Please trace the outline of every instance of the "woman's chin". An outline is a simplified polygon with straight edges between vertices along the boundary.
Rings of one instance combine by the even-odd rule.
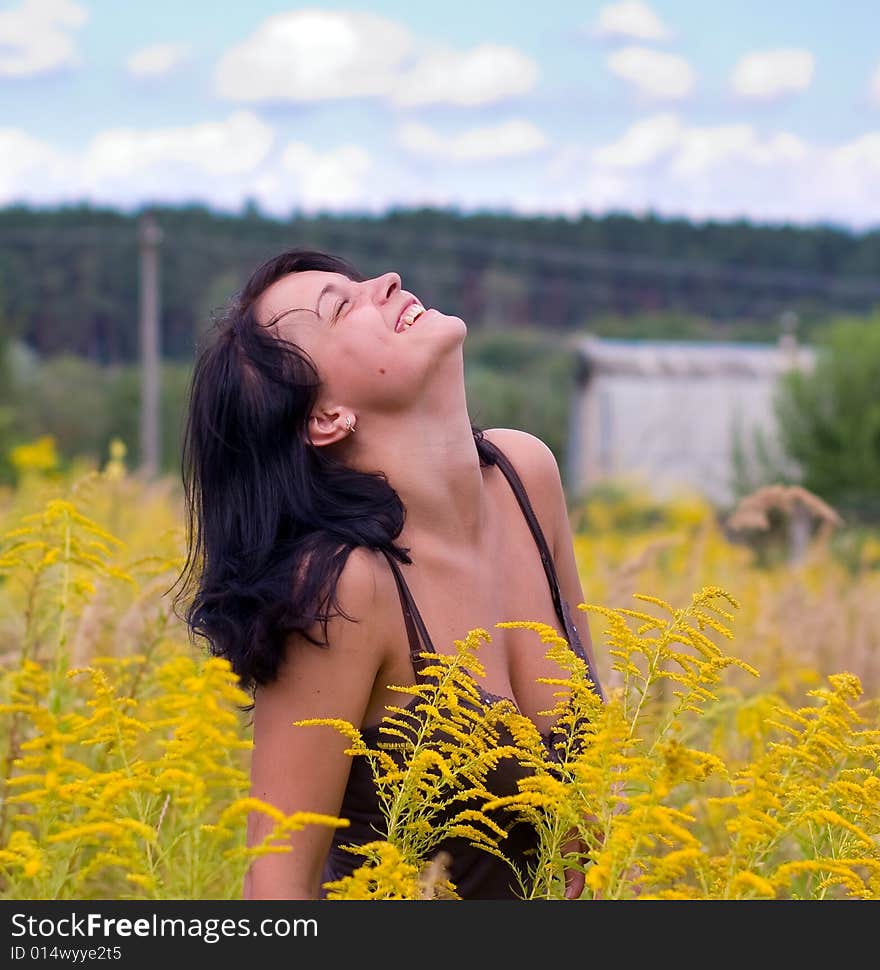
[[[463,318],[453,314],[445,314],[440,311],[433,311],[447,320],[457,323],[462,330],[466,332],[467,330],[467,325],[463,319]]]
[[[467,326],[465,322],[461,317],[451,314],[447,314],[435,308],[429,308],[417,322],[414,326],[418,326],[421,321],[426,328],[432,326],[440,328],[447,332],[456,331],[462,339],[467,334]]]

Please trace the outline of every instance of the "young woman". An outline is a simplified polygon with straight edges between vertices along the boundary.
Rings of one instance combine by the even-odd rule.
[[[553,688],[535,680],[559,675],[533,631],[493,629],[503,619],[543,621],[554,626],[596,671],[586,617],[573,606],[583,600],[562,484],[554,453],[538,437],[515,429],[480,430],[469,421],[462,350],[467,328],[462,318],[423,306],[393,271],[367,280],[345,259],[312,250],[288,250],[255,270],[195,362],[185,431],[183,472],[190,528],[187,623],[217,655],[226,657],[253,699],[252,794],[287,812],[312,811],[350,819],[350,828],[307,827],[289,837],[293,851],[255,859],[244,882],[245,899],[318,899],[324,883],[351,871],[363,861],[340,845],[374,840],[382,819],[367,762],[344,754],[348,741],[330,727],[293,728],[294,720],[323,717],[345,718],[371,739],[389,706],[401,701],[387,686],[418,683],[422,651],[454,652],[454,642],[478,626],[491,631],[492,641],[481,649],[485,696],[508,697],[546,733],[552,725],[538,713],[554,706]],[[515,878],[505,862],[460,840],[449,840],[450,876],[461,898],[516,898]],[[522,864],[536,836],[521,822],[505,841],[504,852]],[[272,822],[254,812],[248,823],[248,844],[260,843]],[[515,793],[516,764],[495,772],[501,789]],[[568,893],[579,894],[583,877],[571,870]]]

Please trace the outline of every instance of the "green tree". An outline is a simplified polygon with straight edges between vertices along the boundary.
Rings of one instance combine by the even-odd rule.
[[[775,402],[781,446],[801,468],[801,484],[833,505],[844,515],[859,521],[880,521],[880,310],[866,319],[838,318],[816,337],[817,360],[812,372],[792,371],[784,376]]]

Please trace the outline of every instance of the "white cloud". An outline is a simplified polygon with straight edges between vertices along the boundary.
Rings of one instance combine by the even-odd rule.
[[[441,134],[424,124],[414,123],[402,126],[398,134],[400,143],[404,149],[414,154],[459,162],[463,162],[512,157],[530,154],[543,148],[546,144],[546,139],[542,132],[531,122],[523,120],[512,120],[495,126],[471,129],[450,137]]]
[[[414,67],[399,78],[392,96],[396,103],[407,106],[434,103],[448,103],[469,106],[491,103],[510,96],[525,93],[533,87],[538,75],[538,70],[535,62],[514,48],[491,44],[483,44],[468,51],[460,52],[436,49],[422,56]]]
[[[592,172],[588,178],[586,188],[591,206],[601,209],[618,207],[627,208],[629,201],[628,197],[629,185],[625,179],[611,173],[601,172]]]
[[[291,142],[286,146],[282,155],[282,167],[289,178],[285,178],[285,193],[295,199],[298,206],[306,210],[322,209],[327,210],[358,206],[367,193],[365,177],[372,167],[373,163],[369,153],[359,145],[344,145],[329,151],[321,152],[302,142]]]
[[[757,166],[766,166],[782,162],[796,162],[806,157],[807,149],[802,140],[788,133],[779,133],[763,142],[750,124],[735,124],[718,126],[688,128],[682,132],[681,141],[672,163],[671,170],[673,174],[685,177],[701,174],[727,162],[736,161],[748,163]]]
[[[870,98],[878,105],[880,105],[880,65],[879,63],[873,74],[870,84]]]
[[[166,75],[178,67],[185,58],[189,49],[187,45],[174,43],[164,43],[141,48],[130,56],[126,65],[129,73],[136,77],[152,77]]]
[[[102,132],[93,139],[87,150],[84,161],[84,173],[87,184],[99,187],[104,180],[116,182],[124,181],[144,171],[182,167],[204,175],[223,176],[246,173],[256,168],[268,154],[274,138],[272,129],[250,112],[240,111],[219,122],[205,122],[187,127],[148,129],[119,128]]]
[[[7,202],[24,197],[32,184],[56,179],[65,171],[64,161],[60,153],[47,143],[35,138],[21,129],[3,128],[0,132],[0,202]]]
[[[591,157],[593,162],[601,167],[614,170],[640,170],[664,160],[668,161],[670,174],[685,177],[706,173],[724,163],[737,160],[758,166],[801,161],[809,154],[806,144],[796,136],[783,131],[763,140],[751,125],[739,124],[712,126],[686,126],[676,114],[666,112],[643,119],[630,126],[618,140],[594,150]]]
[[[78,61],[73,32],[84,24],[88,16],[86,10],[71,0],[25,0],[18,7],[0,11],[0,77],[25,77],[41,74],[76,65]]]
[[[374,162],[364,148],[353,143],[323,151],[299,142],[288,143],[281,152],[269,153],[274,132],[247,112],[241,111],[220,122],[160,130],[117,130],[100,132],[82,154],[66,154],[18,129],[0,129],[0,204],[17,201],[56,204],[75,199],[126,207],[143,205],[145,201],[176,203],[199,201],[222,209],[237,210],[247,198],[255,198],[264,210],[285,218],[294,206],[302,210],[373,209],[378,213],[395,200],[388,191],[388,180],[370,179]]]
[[[335,98],[384,97],[401,106],[439,102],[466,105],[486,104],[530,89],[538,75],[535,63],[516,49],[487,43],[463,52],[419,43],[407,28],[389,19],[369,13],[326,11],[313,8],[275,15],[263,21],[253,34],[223,56],[216,70],[215,83],[218,94],[232,101],[246,102],[281,100],[311,102]]]
[[[731,75],[731,86],[736,94],[744,98],[769,100],[793,92],[802,91],[810,86],[814,69],[814,56],[810,51],[802,49],[778,49],[774,50],[751,52],[740,59]]]
[[[694,71],[686,60],[680,56],[643,47],[629,46],[609,54],[607,63],[612,72],[631,83],[638,89],[639,93],[650,99],[682,99],[692,92],[695,82]]]
[[[614,144],[619,147],[616,155],[604,147],[573,143],[556,145],[556,155],[545,160],[528,178],[516,183],[498,178],[494,170],[490,184],[478,182],[472,169],[467,171],[468,183],[455,202],[460,208],[485,207],[488,199],[503,201],[506,208],[525,214],[561,214],[576,217],[585,212],[625,211],[638,216],[653,212],[662,216],[703,220],[745,219],[759,223],[812,224],[830,222],[864,230],[880,227],[880,130],[838,145],[806,142],[790,132],[764,133],[739,125],[693,126],[667,112],[644,120],[641,135],[628,129]],[[640,155],[644,164],[635,164]]]
[[[833,149],[830,153],[830,160],[837,170],[856,174],[861,172],[869,175],[880,176],[880,132],[870,132]]]
[[[664,112],[643,119],[625,129],[616,140],[594,147],[569,145],[559,149],[564,162],[545,166],[544,194],[548,207],[554,202],[599,211],[617,208],[636,213],[652,210],[660,214],[697,220],[746,218],[756,222],[837,223],[860,229],[876,229],[880,224],[880,130],[837,144],[810,143],[791,132],[760,132],[750,124],[690,125],[677,114]]]
[[[272,16],[265,20],[252,35],[226,53],[217,67],[216,84],[219,93],[230,100],[245,101],[281,100],[312,101],[334,98],[385,94],[391,89],[400,63],[415,47],[409,31],[390,20],[373,14],[306,9]]]
[[[592,155],[593,161],[602,166],[619,169],[632,169],[644,167],[671,151],[680,143],[682,135],[682,125],[677,116],[670,113],[663,113],[639,121],[630,126],[618,141],[597,148]]]
[[[635,39],[645,41],[653,41],[664,40],[671,36],[671,32],[649,5],[638,0],[623,0],[623,2],[606,5],[600,11],[593,33],[602,37]]]

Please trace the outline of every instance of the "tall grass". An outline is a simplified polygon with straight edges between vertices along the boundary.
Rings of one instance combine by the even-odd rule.
[[[386,838],[359,848],[363,865],[330,887],[329,898],[426,899],[457,896],[437,851],[447,837],[458,835],[503,858],[508,825],[526,819],[540,835],[537,854],[518,875],[524,899],[562,899],[567,868],[583,869],[586,899],[877,898],[880,893],[880,708],[877,703],[880,575],[868,544],[856,571],[839,561],[821,534],[802,561],[765,566],[700,502],[669,503],[660,516],[646,516],[632,496],[613,501],[593,500],[573,516],[578,563],[608,702],[598,703],[582,664],[555,630],[542,623],[500,622],[528,629],[558,667],[555,748],[548,751],[534,725],[507,702],[491,702],[476,691],[492,632],[476,628],[432,660],[427,683],[408,690],[416,702],[389,710],[382,728],[398,747],[367,749],[355,724],[331,722],[350,739],[350,756],[369,759],[388,824]],[[305,825],[347,826],[346,819],[281,811],[249,796],[250,735],[241,706],[248,703],[226,664],[190,643],[167,597],[182,562],[184,540],[179,492],[172,481],[145,481],[127,471],[121,443],[102,468],[81,465],[59,475],[47,441],[17,452],[18,485],[0,493],[0,890],[3,898],[240,899],[245,869],[257,853],[290,851],[287,834]],[[518,793],[498,799],[484,782],[501,757],[516,757],[527,769]],[[245,847],[247,813],[264,811],[276,824],[261,846]]]

